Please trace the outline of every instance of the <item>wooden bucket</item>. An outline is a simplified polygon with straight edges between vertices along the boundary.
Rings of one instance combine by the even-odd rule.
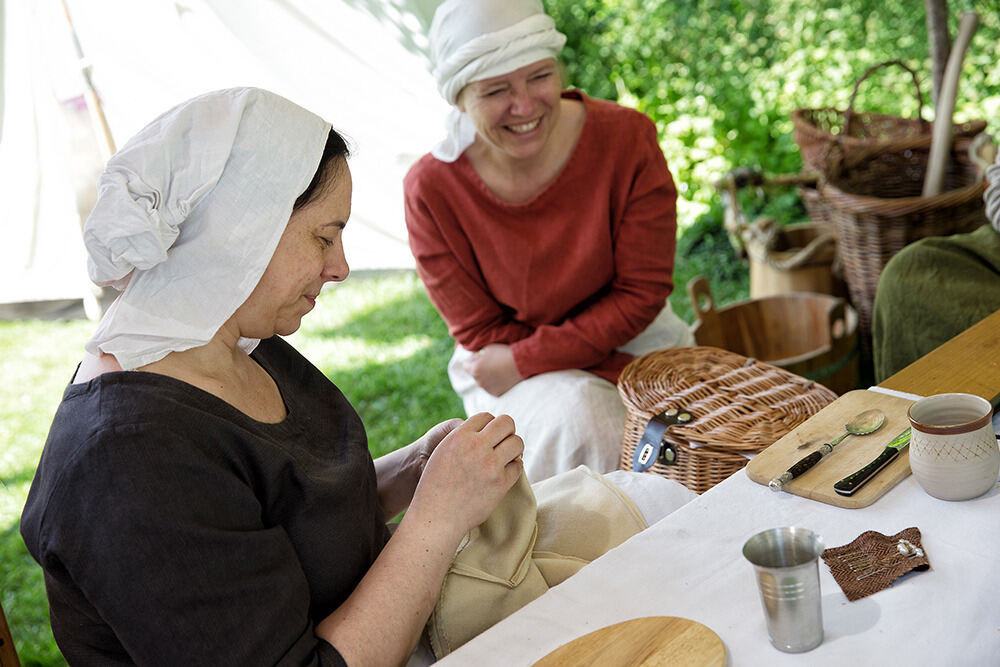
[[[824,294],[799,292],[745,300],[716,309],[708,282],[703,276],[697,276],[688,283],[687,289],[696,318],[692,331],[697,345],[717,347],[751,357],[820,383],[838,394],[857,388],[859,381],[857,314],[842,298]]]
[[[779,227],[758,221],[751,228],[745,239],[745,243],[750,264],[750,298],[759,298],[796,292],[807,292],[840,296],[846,296],[846,289],[843,281],[834,269],[837,243],[833,225],[813,222],[792,224]]]

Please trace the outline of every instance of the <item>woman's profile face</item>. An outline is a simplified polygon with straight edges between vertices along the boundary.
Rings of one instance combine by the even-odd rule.
[[[529,158],[538,154],[551,136],[559,118],[562,85],[555,59],[549,58],[527,65],[507,74],[469,83],[461,92],[457,102],[459,109],[466,113],[475,125],[478,135],[493,148],[515,159]]]
[[[288,335],[299,329],[302,317],[312,309],[325,282],[345,280],[349,272],[342,241],[342,233],[351,212],[352,178],[346,161],[339,157],[338,164],[331,166],[329,181],[321,186],[323,190],[313,201],[292,213],[275,251],[258,285],[236,313],[241,336],[265,339],[275,334]]]

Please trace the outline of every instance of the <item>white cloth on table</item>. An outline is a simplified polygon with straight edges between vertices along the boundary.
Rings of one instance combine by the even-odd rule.
[[[516,431],[525,442],[523,458],[529,481],[536,482],[582,465],[601,474],[618,469],[627,411],[615,385],[587,371],[573,369],[544,373],[521,381],[502,396],[496,397],[483,390],[465,370],[462,364],[474,354],[457,345],[448,367],[449,377],[456,392],[462,399],[468,416],[484,411],[495,415],[508,414],[514,419]],[[620,349],[624,352],[639,355],[661,349],[692,345],[693,338],[687,325],[672,312],[668,302],[654,321],[634,339]]]
[[[737,667],[811,666],[838,667],[864,656],[863,664],[960,665],[994,665],[1000,652],[1000,603],[997,599],[1000,571],[995,565],[997,546],[1000,542],[1000,487],[971,501],[949,502],[930,497],[910,475],[868,508],[843,509],[791,494],[776,494],[739,471],[677,511],[611,551],[442,660],[441,665],[492,667],[533,664],[560,646],[600,628],[642,616],[670,616],[690,619],[711,628],[725,643],[728,664]],[[828,547],[846,545],[868,529],[891,535],[911,526],[919,527],[931,569],[905,575],[888,589],[850,603],[822,560],[819,564],[825,639],[819,647],[805,654],[785,654],[770,646],[753,568],[740,553],[744,542],[756,532],[778,526],[801,526],[819,532]]]

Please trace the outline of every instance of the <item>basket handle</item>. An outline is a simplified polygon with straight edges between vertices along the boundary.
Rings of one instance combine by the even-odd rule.
[[[868,68],[864,74],[856,81],[850,98],[849,103],[844,115],[844,126],[842,134],[849,137],[851,121],[854,113],[854,105],[861,83],[876,71],[881,68],[893,65],[901,67],[907,71],[911,76],[914,86],[918,103],[917,119],[922,122],[926,122],[923,118],[923,110],[924,102],[918,78],[916,72],[900,60],[892,60],[880,63]]]

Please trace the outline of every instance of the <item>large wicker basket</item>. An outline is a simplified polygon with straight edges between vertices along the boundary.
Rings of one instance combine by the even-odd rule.
[[[657,351],[636,358],[622,371],[617,387],[627,410],[621,460],[621,469],[632,470],[635,451],[651,418],[670,408],[684,409],[695,417],[689,424],[672,426],[666,430],[663,440],[671,445],[676,455],[672,463],[657,462],[646,471],[676,480],[698,493],[702,493],[744,467],[748,461],[746,455],[759,452],[803,422],[835,399],[837,395],[821,385],[784,370],[735,353],[712,347],[698,346]]]
[[[894,60],[878,64],[868,69],[855,83],[847,109],[843,110],[828,107],[796,109],[791,115],[793,126],[793,137],[801,152],[805,170],[821,173],[828,171],[831,159],[849,159],[861,151],[884,148],[891,143],[905,142],[907,147],[929,150],[932,139],[932,124],[922,119],[923,99],[916,73],[902,61]],[[916,117],[911,119],[879,113],[855,111],[854,106],[860,85],[877,70],[889,66],[898,66],[907,71],[912,79],[918,106]],[[986,121],[978,120],[954,124],[954,137],[972,137],[982,132],[987,125]]]
[[[851,301],[858,313],[861,348],[867,353],[870,349],[872,310],[879,277],[887,261],[908,244],[928,236],[942,236],[972,231],[987,222],[983,197],[986,185],[983,172],[970,153],[974,138],[955,139],[944,178],[942,194],[923,198],[922,191],[930,149],[914,147],[904,142],[860,153],[837,164],[817,190],[828,210],[838,235],[838,257]]]

